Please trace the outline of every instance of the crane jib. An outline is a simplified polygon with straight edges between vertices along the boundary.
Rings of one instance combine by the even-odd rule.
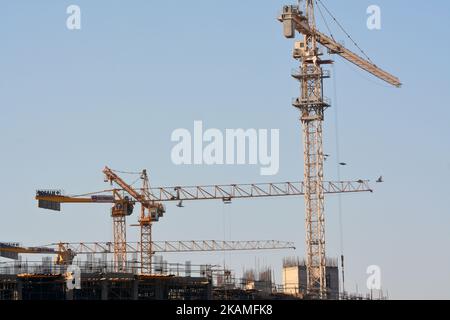
[[[356,54],[326,35],[316,30],[311,30],[311,29],[307,21],[301,12],[292,9],[288,7],[279,18],[278,20],[284,24],[284,35],[288,38],[294,38],[295,34],[295,30],[304,35],[310,35],[314,36],[318,43],[319,43],[328,49],[331,54],[338,54],[343,58],[357,66],[363,70],[396,87],[401,87],[402,84],[398,78],[383,70],[371,62],[363,58]]]

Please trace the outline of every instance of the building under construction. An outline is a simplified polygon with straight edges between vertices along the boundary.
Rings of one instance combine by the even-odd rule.
[[[91,264],[86,262],[79,266],[80,274],[78,279],[68,274],[66,268],[48,263],[32,266],[18,261],[12,267],[2,269],[0,276],[0,300],[200,300],[212,299],[212,286],[208,268],[205,268],[204,274],[193,276],[177,274],[165,274],[141,275],[135,272],[114,272],[112,267],[105,264]]]
[[[366,59],[352,52],[336,41],[332,35],[328,36],[318,31],[315,19],[315,3],[323,5],[322,1],[304,0],[304,9],[298,5],[284,6],[278,20],[283,24],[284,37],[291,39],[300,34],[302,38],[294,43],[293,57],[300,63],[299,67],[292,73],[292,77],[299,81],[300,95],[291,102],[299,112],[303,131],[304,153],[304,181],[275,183],[161,187],[151,189],[146,169],[137,173],[142,182],[142,188],[134,187],[119,176],[120,171],[104,168],[105,181],[112,185],[114,189],[82,195],[64,195],[60,190],[39,190],[36,194],[39,208],[60,211],[62,203],[110,204],[114,240],[110,243],[84,244],[74,245],[61,243],[51,247],[24,247],[14,244],[0,244],[0,256],[17,260],[13,264],[0,265],[0,299],[14,300],[45,299],[69,300],[90,299],[132,299],[136,300],[161,299],[205,300],[212,299],[339,299],[339,273],[337,261],[327,259],[325,236],[325,194],[372,192],[367,180],[328,182],[324,180],[323,126],[325,110],[332,106],[324,94],[323,80],[331,76],[322,66],[333,64],[333,60],[323,58],[322,47],[327,49],[330,55],[338,55],[365,71],[394,86],[401,87],[400,80]],[[239,242],[214,242],[165,244],[161,245],[152,240],[152,224],[162,218],[166,211],[163,203],[176,202],[178,207],[183,207],[183,201],[218,200],[228,203],[235,199],[243,199],[302,195],[305,201],[306,252],[304,261],[288,259],[283,264],[283,285],[275,285],[270,269],[259,272],[245,272],[242,278],[237,279],[230,270],[224,270],[213,266],[171,265],[156,258],[155,253],[174,252],[245,250],[280,249],[292,248],[288,243],[255,241]],[[138,225],[140,229],[139,242],[134,245],[126,241],[126,219],[131,216],[136,205],[140,206]],[[34,264],[20,261],[18,254],[42,254],[53,255],[57,259],[45,258],[42,263]],[[105,258],[97,259],[98,254],[114,256],[111,263]],[[77,255],[86,255],[87,259],[75,260]]]
[[[273,279],[273,272],[269,267],[257,273],[253,270],[246,270],[241,278],[237,279],[230,270],[225,270],[209,265],[192,266],[190,262],[183,264],[169,264],[162,260],[153,269],[152,274],[146,275],[140,274],[137,267],[132,266],[124,272],[114,272],[114,265],[101,260],[89,258],[85,261],[75,263],[79,277],[66,266],[54,264],[51,258],[45,257],[41,263],[33,264],[19,260],[0,268],[0,300],[217,300],[304,299],[308,298],[306,288],[306,265],[302,261],[289,259],[284,262],[283,273],[283,285],[276,285]],[[329,299],[339,299],[339,285],[338,268],[334,261],[330,260],[327,270]]]
[[[114,243],[61,243],[39,247],[23,247],[16,243],[0,243],[0,257],[15,261],[0,263],[0,300],[132,300],[197,300],[226,299],[268,299],[285,295],[275,285],[272,279],[272,271],[268,269],[261,272],[256,276],[254,271],[248,272],[239,280],[232,272],[215,265],[193,265],[189,260],[182,264],[173,264],[164,260],[162,255],[152,255],[152,265],[146,266],[144,273],[138,258],[141,245],[137,243],[127,243],[127,258],[123,269],[118,270],[116,261],[107,259],[114,254]],[[151,247],[158,253],[233,251],[294,249],[293,244],[288,242],[268,241],[154,241]],[[44,255],[39,262],[24,260],[20,254],[25,254],[29,257]]]

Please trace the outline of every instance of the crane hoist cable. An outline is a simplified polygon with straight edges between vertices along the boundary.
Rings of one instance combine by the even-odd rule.
[[[336,19],[320,0],[315,0],[316,6],[317,7],[323,21],[329,33],[331,38],[335,41],[336,41],[329,25],[319,5],[319,3],[326,9],[328,13],[336,22],[344,32],[352,41],[359,50],[364,54],[367,59],[373,63],[371,60],[359,46],[343,28]],[[365,76],[361,73],[356,70],[353,66],[344,59],[343,61],[348,67],[351,71],[355,73],[363,79],[379,86],[387,88],[392,88],[391,86],[385,85],[373,80],[370,78]],[[334,72],[334,67],[333,70]]]
[[[366,76],[366,74],[360,71],[359,68],[356,67],[351,63],[343,59],[342,61],[347,68],[359,77],[364,80],[371,83],[384,88],[393,89],[393,87],[389,85],[385,85],[385,84],[379,81],[375,80],[370,77]]]
[[[130,185],[130,186],[134,186],[137,182],[141,180],[141,177],[139,177],[133,181]]]
[[[361,53],[372,63],[374,62],[370,59],[370,58],[365,52],[350,35],[344,28],[342,25],[335,17],[325,5],[322,1],[323,0],[316,0],[326,11],[330,16],[336,23],[338,26],[345,34]]]
[[[141,172],[125,171],[117,170],[113,169],[109,169],[112,171],[118,173],[125,174],[136,175],[140,175],[143,173]]]
[[[333,63],[332,65],[333,77],[333,102],[335,113],[335,141],[336,163],[338,179],[339,181],[341,176],[340,169],[340,147],[339,124],[339,114],[337,92],[337,80],[336,69]],[[338,224],[339,228],[338,232],[339,236],[339,247],[341,263],[342,280],[342,292],[345,293],[345,285],[344,256],[344,235],[343,220],[342,203],[342,199],[341,195],[338,195]],[[329,25],[319,5],[319,0],[315,0],[316,5],[323,21],[328,31],[331,38],[336,41],[331,30]]]
[[[340,147],[339,124],[339,113],[337,93],[337,82],[336,69],[334,65],[332,65],[333,71],[333,86],[334,94],[333,99],[334,99],[333,103],[335,112],[335,136],[336,162],[338,179],[340,179],[341,174],[340,171],[340,161],[341,163],[340,154]],[[342,201],[342,197],[338,194],[338,213],[339,235],[340,255],[341,261],[342,283],[342,293],[345,294],[345,286],[344,251],[344,229],[343,222]]]
[[[110,193],[118,189],[106,189],[104,190],[98,191],[85,193],[81,194],[69,195],[67,196],[75,198],[89,196],[93,195],[97,195],[105,193]]]
[[[327,21],[317,1],[318,0],[315,0],[316,6],[318,9],[324,23],[329,33],[331,38],[336,41],[331,30]]]
[[[332,64],[333,74],[333,102],[335,113],[335,141],[336,163],[338,179],[339,181],[341,176],[340,171],[340,148],[339,125],[339,120],[337,91],[336,70],[334,64]],[[341,195],[338,195],[338,206],[339,244],[340,255],[341,259],[342,275],[342,291],[345,292],[344,271],[344,237],[343,220],[342,203],[342,199]],[[316,5],[323,21],[329,33],[331,38],[336,41],[331,30],[329,25],[319,5],[319,0],[315,0]],[[325,8],[328,13],[332,16],[328,9]],[[338,24],[338,22],[334,19]]]

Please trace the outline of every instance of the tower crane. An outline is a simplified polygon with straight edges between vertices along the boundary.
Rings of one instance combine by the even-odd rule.
[[[305,186],[301,183],[282,183],[256,184],[199,186],[183,187],[179,186],[171,187],[150,188],[148,178],[147,171],[144,169],[141,174],[141,178],[143,182],[143,187],[139,192],[128,184],[109,168],[106,166],[103,171],[109,181],[115,183],[122,188],[137,201],[141,203],[141,214],[139,219],[141,246],[141,269],[143,273],[151,273],[152,261],[152,221],[158,221],[165,211],[162,201],[177,201],[180,203],[187,200],[209,200],[220,199],[227,203],[236,198],[249,198],[282,196],[298,194],[302,193]],[[371,191],[367,181],[360,180],[355,183],[348,183],[344,182],[336,183],[329,183],[325,186],[330,193],[337,192],[345,192],[355,190]]]
[[[137,201],[141,203],[141,211],[139,219],[140,233],[140,237],[141,251],[140,249],[141,272],[147,274],[151,274],[152,242],[152,221],[158,221],[161,216],[162,217],[165,212],[165,207],[159,202],[149,199],[148,193],[149,187],[149,182],[147,172],[144,168],[141,174],[143,185],[140,193],[122,179],[112,170],[106,166],[103,171],[108,181],[115,183]],[[119,253],[126,257],[126,247]],[[125,233],[125,230],[117,230],[120,232]]]
[[[322,127],[324,119],[324,112],[330,105],[329,101],[323,96],[323,79],[329,77],[329,73],[322,69],[322,65],[333,64],[333,60],[325,60],[321,58],[322,54],[319,50],[319,44],[327,48],[330,54],[337,54],[367,72],[396,87],[400,87],[401,83],[398,78],[383,70],[370,61],[359,56],[338,43],[332,38],[318,31],[316,27],[314,4],[322,0],[304,0],[304,11],[300,11],[300,5],[288,5],[283,7],[282,13],[278,19],[283,25],[284,37],[289,38],[295,38],[297,32],[303,35],[303,39],[294,43],[293,57],[300,62],[300,68],[291,75],[300,82],[300,97],[294,99],[292,105],[300,111],[303,131],[304,163],[306,247],[307,293],[322,298],[326,298],[326,266],[325,243],[324,190],[320,187],[323,183],[323,164],[324,160]]]
[[[130,214],[136,202],[141,203],[141,214],[139,218],[139,224],[141,228],[140,246],[141,264],[141,273],[151,273],[151,259],[154,252],[152,248],[153,244],[151,231],[152,223],[158,221],[165,211],[164,202],[206,200],[221,200],[227,203],[234,199],[291,196],[304,195],[307,185],[303,182],[260,183],[254,184],[237,184],[196,186],[150,187],[146,170],[142,170],[141,177],[143,181],[142,188],[137,190],[127,183],[109,168],[105,167],[103,171],[107,181],[117,184],[121,189],[104,190],[97,193],[91,193],[79,196],[70,196],[62,195],[60,191],[43,190],[37,191],[36,199],[39,203],[39,207],[52,210],[60,210],[60,203],[113,203],[114,247],[114,261],[118,271],[125,270],[126,264],[127,249],[125,217]],[[318,188],[327,194],[366,192],[373,192],[367,180],[352,181],[323,182]],[[109,192],[116,196],[103,195]],[[119,207],[123,210],[114,209]]]
[[[112,195],[99,194],[97,195],[92,194],[90,197],[64,196],[60,190],[38,190],[36,193],[36,200],[38,200],[38,207],[49,210],[60,211],[61,207],[61,203],[112,203],[111,214],[113,221],[114,260],[115,268],[117,272],[125,270],[126,266],[126,216],[132,215],[135,203],[131,198],[123,193],[122,190],[113,189],[106,191]]]

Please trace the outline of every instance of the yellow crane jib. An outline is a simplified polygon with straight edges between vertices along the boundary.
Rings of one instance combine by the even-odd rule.
[[[70,265],[76,255],[76,254],[72,249],[68,248],[61,244],[57,248],[43,247],[23,247],[16,243],[0,243],[0,257],[8,258],[9,259],[18,260],[20,254],[55,254],[56,256],[55,263],[58,265]]]

